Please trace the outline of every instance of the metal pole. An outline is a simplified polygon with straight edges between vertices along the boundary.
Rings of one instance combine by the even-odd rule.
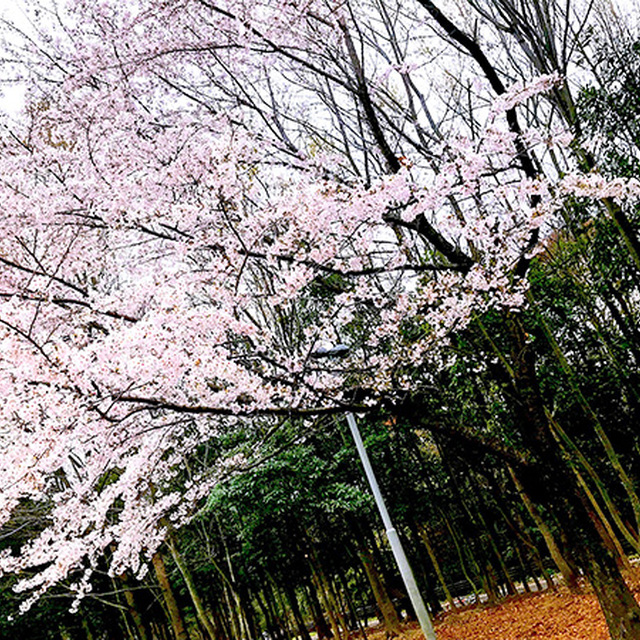
[[[433,626],[425,604],[419,591],[412,571],[398,535],[393,525],[387,510],[360,434],[354,415],[350,412],[346,412],[347,421],[376,503],[384,524],[390,545],[404,583],[426,640],[437,640]]]

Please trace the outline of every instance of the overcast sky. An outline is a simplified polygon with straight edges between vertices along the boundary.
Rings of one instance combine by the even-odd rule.
[[[0,84],[0,112],[15,116],[20,110],[24,102],[24,90],[18,87],[11,87]],[[26,28],[28,23],[22,10],[23,0],[0,0],[0,17],[4,20],[8,20],[22,27]]]

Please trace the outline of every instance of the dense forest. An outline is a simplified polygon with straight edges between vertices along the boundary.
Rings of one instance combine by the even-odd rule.
[[[390,513],[431,616],[479,601],[494,603],[519,592],[592,585],[614,639],[640,639],[640,610],[621,574],[640,553],[640,36],[635,3],[576,0],[377,0],[102,2],[25,3],[22,19],[3,20],[4,53],[0,74],[5,86],[27,87],[21,114],[2,117],[0,266],[0,638],[79,640],[279,640],[366,637],[368,621],[377,618],[392,638],[415,613],[398,571],[349,431],[345,414],[355,415]]]

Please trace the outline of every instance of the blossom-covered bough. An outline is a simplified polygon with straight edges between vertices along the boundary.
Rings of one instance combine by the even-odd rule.
[[[381,29],[371,6],[356,16],[356,7],[312,0],[298,3],[189,0],[178,2],[75,2],[60,8],[60,25],[20,43],[33,91],[22,122],[3,127],[0,208],[4,212],[0,248],[0,470],[0,524],[6,524],[21,502],[46,501],[47,527],[18,551],[0,555],[0,572],[32,571],[17,586],[28,594],[24,608],[70,573],[80,598],[90,587],[90,573],[108,548],[111,573],[141,572],[164,538],[167,521],[179,527],[235,460],[183,474],[184,462],[219,431],[256,418],[311,420],[317,415],[388,408],[419,412],[420,389],[446,360],[449,336],[491,308],[506,315],[518,340],[517,317],[527,292],[526,264],[540,248],[567,196],[623,202],[640,194],[638,182],[578,173],[549,178],[533,168],[532,157],[567,151],[573,139],[564,131],[521,131],[515,113],[518,105],[564,83],[556,73],[504,91],[485,114],[483,130],[425,134],[428,117],[407,97],[408,116],[384,106],[392,92],[424,78],[424,62],[407,44],[407,59],[389,67],[374,81],[366,75],[377,62],[361,59],[352,39],[357,27]],[[545,442],[532,433],[523,450],[461,430],[458,436],[503,458],[524,475],[538,473]],[[317,348],[338,342],[350,344],[349,356],[330,364],[309,357]],[[398,86],[382,90],[393,73]]]

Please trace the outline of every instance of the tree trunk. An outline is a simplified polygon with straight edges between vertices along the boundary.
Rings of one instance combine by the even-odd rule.
[[[469,573],[464,556],[459,541],[452,524],[447,517],[442,514],[445,524],[454,544],[460,568],[474,595],[474,599],[476,603],[479,602],[479,595],[478,588]]]
[[[456,606],[442,572],[441,567],[434,550],[430,542],[427,530],[424,525],[418,524],[417,526],[420,537],[428,553],[446,599],[451,611],[455,610]]]
[[[342,634],[336,611],[335,603],[333,603],[328,587],[326,579],[321,568],[317,566],[313,566],[313,581],[316,587],[316,590],[322,602],[330,624],[333,637],[337,640],[342,639]]]
[[[387,635],[393,637],[399,635],[400,631],[400,621],[394,605],[375,565],[371,551],[363,545],[358,545],[357,551],[363,566],[374,596],[378,607],[382,616]]]
[[[144,622],[135,600],[135,596],[129,587],[128,578],[124,574],[120,576],[120,580],[123,586],[123,590],[128,612],[132,619],[136,628],[140,640],[148,640],[148,636]]]
[[[550,509],[558,521],[562,523],[569,545],[567,551],[578,566],[582,568],[593,587],[601,606],[613,640],[640,640],[640,609],[622,575],[617,564],[615,554],[604,542],[595,524],[597,516],[593,513],[571,471],[563,460],[550,428],[538,387],[535,369],[535,356],[518,318],[510,313],[508,320],[512,341],[513,356],[514,385],[519,401],[523,440],[533,455],[534,461],[529,467],[516,470],[516,474],[529,497]]]
[[[169,539],[168,544],[172,557],[184,580],[194,606],[199,623],[205,630],[211,640],[216,640],[217,635],[210,618],[206,611],[197,589],[190,571],[176,545],[175,537],[172,534]]]
[[[317,591],[314,584],[307,585],[307,587],[305,591],[308,603],[313,616],[315,629],[318,636],[319,640],[323,640],[332,637],[332,632],[324,616],[321,603],[320,603]]]
[[[626,584],[621,578],[617,565],[613,562],[603,562],[602,558],[590,554],[590,561],[585,570],[603,611],[612,640],[640,640],[640,613],[638,605]]]
[[[285,595],[294,617],[298,631],[298,636],[303,640],[311,640],[311,637],[304,621],[300,608],[294,587],[290,582],[286,582],[284,589]]]
[[[517,490],[526,508],[544,540],[550,555],[556,566],[560,572],[566,586],[573,590],[577,588],[578,580],[578,576],[564,557],[556,541],[550,528],[543,519],[537,507],[529,497],[512,469],[508,467],[509,472],[513,480]]]
[[[594,430],[604,449],[610,463],[617,473],[626,492],[634,514],[636,526],[635,531],[636,538],[640,529],[640,501],[633,482],[624,468],[612,444],[595,411],[585,397],[580,388],[574,371],[554,336],[545,319],[538,310],[533,294],[529,291],[527,297],[531,307],[534,311],[550,346],[560,365],[580,406],[583,410],[588,420],[592,423]]]
[[[280,630],[278,627],[273,609],[270,602],[270,595],[266,593],[265,589],[255,592],[255,602],[257,602],[258,608],[262,612],[269,636],[270,636],[276,640],[280,640]]]
[[[169,633],[168,635],[166,624],[158,620],[151,622],[152,636],[154,640],[169,640]]]
[[[94,637],[86,617],[82,616],[82,626],[85,633],[86,639],[87,640],[94,640]]]
[[[254,610],[251,604],[251,597],[248,588],[242,588],[238,585],[237,596],[237,601],[238,611],[241,623],[245,632],[245,636],[250,639],[256,638],[258,634]]]
[[[358,616],[355,604],[351,596],[350,589],[345,578],[344,574],[340,574],[339,578],[343,593],[347,603],[347,608],[349,615],[349,631],[358,630],[364,640],[367,638],[366,631]]]
[[[160,586],[170,619],[174,635],[176,640],[189,640],[189,636],[186,630],[182,616],[176,600],[166,571],[166,567],[161,552],[156,552],[152,558],[152,563],[156,577]]]
[[[129,621],[127,617],[127,612],[126,608],[120,605],[120,590],[116,582],[116,579],[112,577],[111,581],[120,613],[122,622],[125,630],[126,635],[128,636],[129,640],[136,640],[136,637],[131,628]]]
[[[589,489],[578,470],[576,464],[571,461],[574,456],[588,474],[594,483],[609,513],[626,540],[636,553],[640,552],[640,541],[635,533],[626,526],[618,509],[610,497],[605,485],[593,467],[579,449],[568,436],[554,418],[549,415],[549,421],[552,431],[558,442],[560,448],[572,454],[569,458],[569,463],[572,468],[579,483],[597,512],[601,513],[600,509],[592,493]],[[607,521],[606,516],[602,512],[601,518],[606,527]],[[614,533],[611,537],[616,538]]]

